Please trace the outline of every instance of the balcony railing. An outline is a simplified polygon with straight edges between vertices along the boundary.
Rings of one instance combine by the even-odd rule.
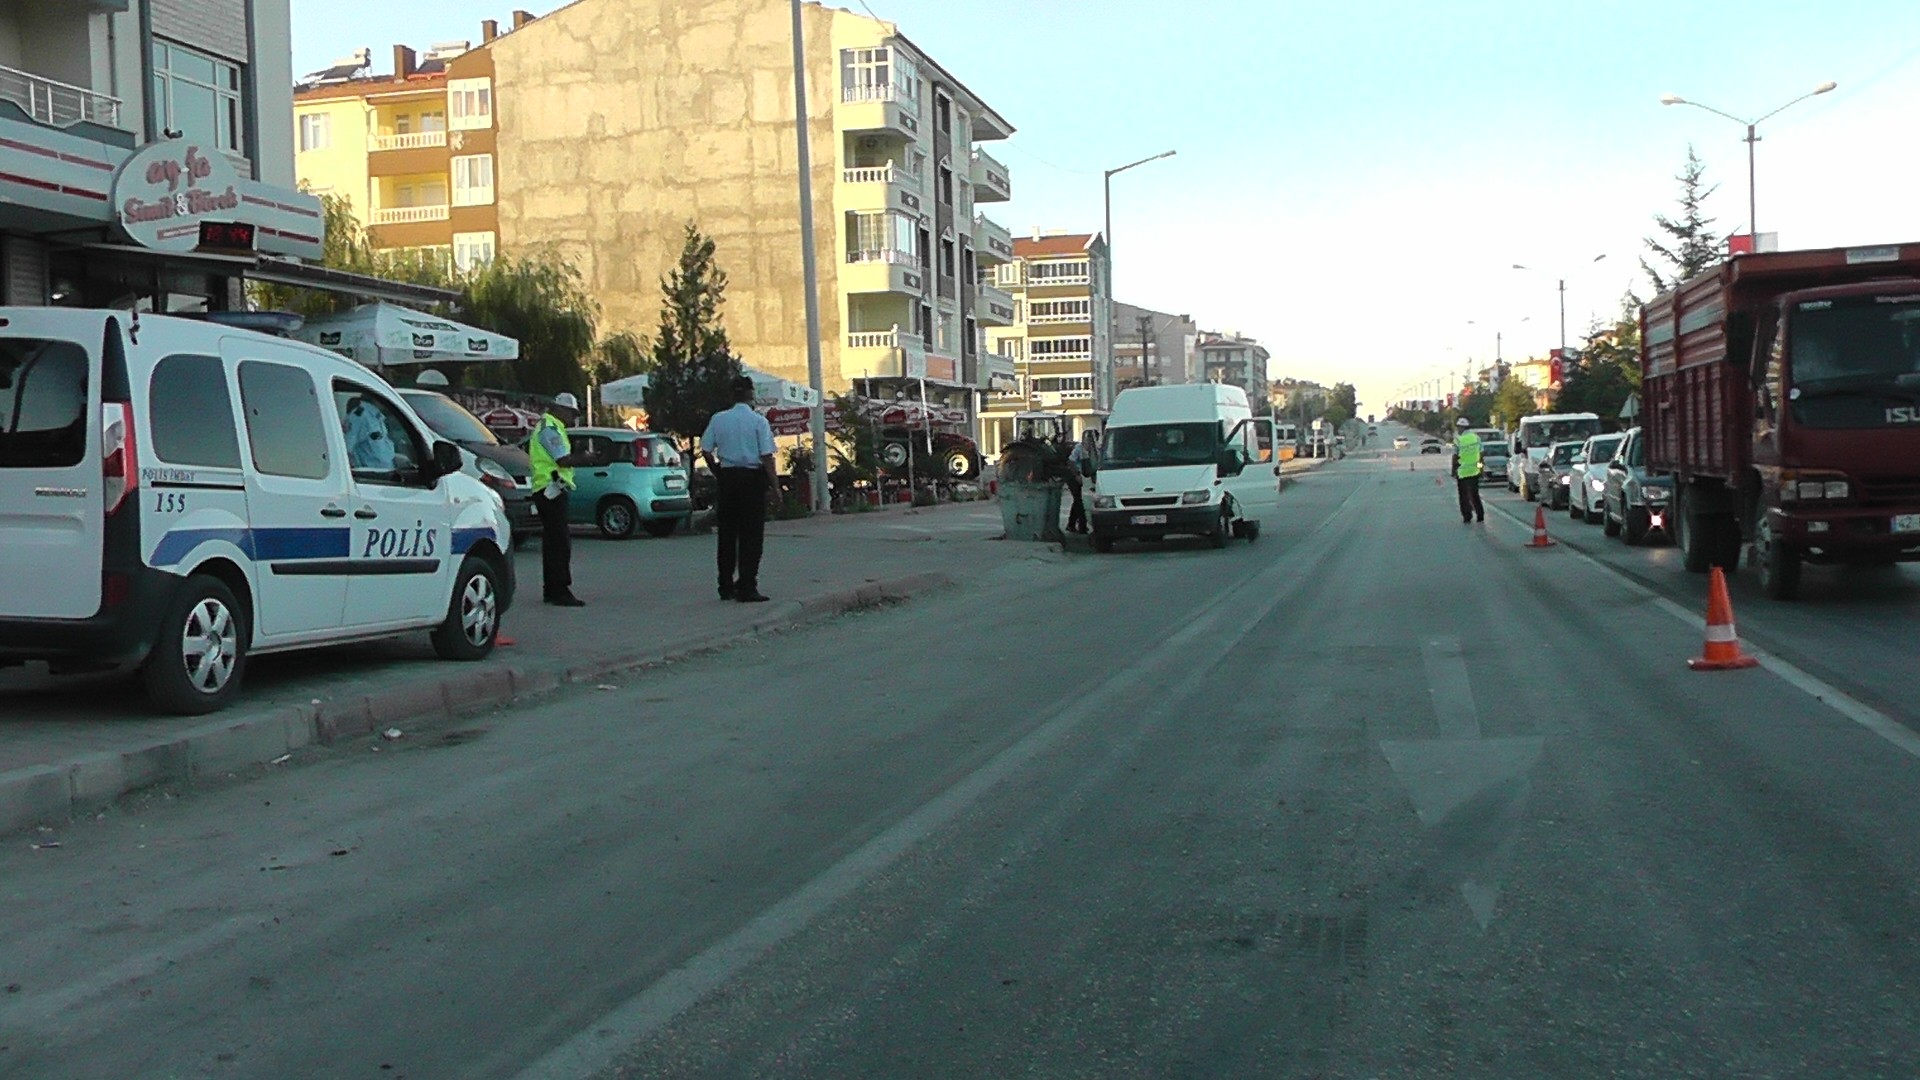
[[[16,103],[34,120],[54,127],[63,127],[82,122],[91,122],[111,127],[120,127],[121,101],[116,97],[0,65],[0,99]]]
[[[888,163],[880,166],[864,166],[847,168],[843,172],[843,182],[851,184],[886,183],[904,182],[908,179],[917,178],[919,174],[909,167],[895,163]]]
[[[842,102],[847,103],[880,102],[901,104],[917,115],[919,108],[918,99],[899,85],[892,83],[843,85]]]
[[[1090,322],[1093,316],[1087,311],[1035,310],[1035,305],[1030,303],[1026,321],[1036,325],[1045,324],[1082,323]]]
[[[1010,175],[1006,166],[984,151],[974,150],[971,154],[971,176],[976,199],[980,201],[1003,201],[1011,198]]]
[[[367,148],[369,152],[419,149],[443,147],[447,145],[447,133],[443,131],[426,131],[409,133],[369,135]]]
[[[1007,262],[1013,258],[1012,238],[1008,229],[982,214],[977,214],[973,220],[973,233],[976,251],[980,259]]]
[[[1013,313],[1013,298],[1010,293],[982,280],[977,286],[976,299],[976,308],[1003,321],[1011,322]]]
[[[849,264],[881,263],[899,265],[918,266],[918,259],[913,253],[897,249],[862,249],[847,252],[847,260]]]
[[[372,211],[372,225],[382,225],[406,224],[449,220],[450,208],[445,204],[433,205],[406,207],[378,208]]]
[[[850,332],[845,336],[848,349],[873,349],[900,350],[901,367],[899,373],[900,377],[924,377],[927,367],[927,346],[920,337],[901,330],[897,326],[889,330],[874,332]]]

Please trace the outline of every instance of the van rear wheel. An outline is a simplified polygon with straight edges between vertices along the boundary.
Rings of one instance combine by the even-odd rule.
[[[248,628],[244,612],[228,585],[211,575],[194,575],[187,580],[162,620],[160,634],[140,673],[150,699],[156,706],[179,715],[203,715],[223,708],[239,686],[246,666]]]

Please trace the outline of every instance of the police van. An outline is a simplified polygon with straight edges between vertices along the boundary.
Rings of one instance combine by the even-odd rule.
[[[302,343],[203,321],[120,311],[0,307],[0,666],[45,660],[58,672],[138,667],[153,703],[169,711],[196,715],[223,707],[243,679],[248,656],[427,630],[440,657],[473,661],[489,655],[514,591],[509,524],[500,497],[462,471],[458,448],[436,438],[382,378],[341,356]]]

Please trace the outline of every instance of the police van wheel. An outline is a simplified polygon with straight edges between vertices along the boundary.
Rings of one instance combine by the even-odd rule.
[[[247,628],[244,611],[227,585],[210,575],[194,575],[187,580],[163,620],[158,640],[142,668],[143,683],[152,702],[164,710],[182,715],[203,715],[224,707],[242,680],[246,664]]]
[[[496,576],[492,567],[483,559],[470,555],[463,562],[457,577],[445,621],[430,634],[437,655],[447,660],[474,661],[488,656],[495,644],[499,627],[500,608]]]
[[[603,535],[610,539],[623,540],[630,538],[635,532],[639,523],[637,511],[633,505],[624,498],[615,497],[604,500],[598,508],[596,518],[597,525]]]

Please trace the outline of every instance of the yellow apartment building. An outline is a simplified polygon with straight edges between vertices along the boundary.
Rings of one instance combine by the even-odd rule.
[[[1098,426],[1110,411],[1115,390],[1109,339],[1113,322],[1109,258],[1105,240],[1100,234],[1038,233],[1014,241],[1014,259],[996,268],[996,284],[1013,298],[1014,319],[1006,326],[988,330],[989,350],[1014,362],[1016,383],[988,397],[982,425],[982,452],[994,456],[1012,438],[1015,413],[1032,409],[1062,412],[1070,416],[1075,435]]]
[[[491,46],[499,36],[497,21],[484,20],[480,47],[465,41],[440,43],[423,53],[394,45],[392,75],[370,75],[367,50],[309,78],[294,94],[296,173],[316,194],[331,193],[347,197],[374,247],[437,253],[462,271],[493,258],[500,244],[496,197],[498,126]],[[534,21],[527,12],[515,11],[514,30]]]
[[[660,305],[660,279],[676,262],[689,221],[711,237],[729,282],[724,317],[731,342],[748,364],[795,381],[807,381],[807,364],[789,3],[785,0],[579,0],[491,43],[494,89],[503,120],[498,132],[498,216],[501,245],[552,244],[579,266],[612,326],[652,332]],[[1014,129],[995,110],[890,22],[809,2],[803,8],[808,129],[825,382],[830,393],[859,386],[880,397],[904,396],[977,414],[980,396],[993,380],[1011,381],[1011,365],[986,353],[985,333],[1013,322],[1013,298],[985,278],[1014,257],[1012,236],[983,210],[1012,196],[1009,172],[981,144],[1008,138]]]

